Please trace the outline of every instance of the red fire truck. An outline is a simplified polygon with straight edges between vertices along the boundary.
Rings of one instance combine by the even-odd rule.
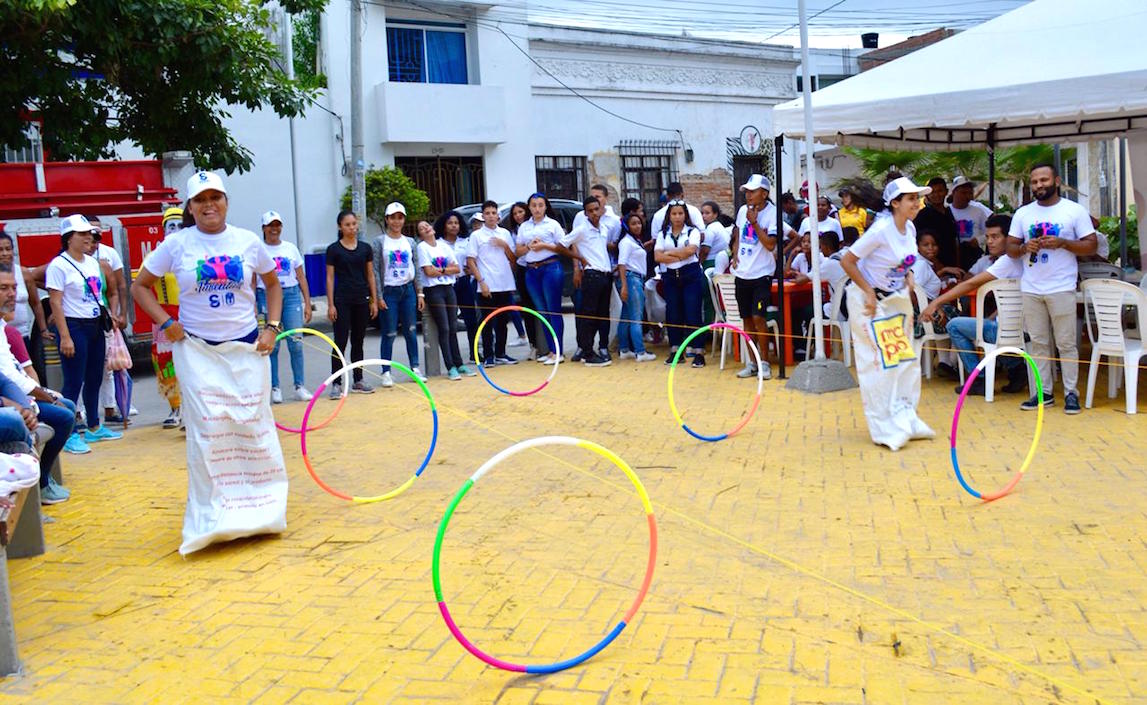
[[[74,213],[99,216],[103,233],[101,242],[117,249],[125,264],[125,276],[129,288],[128,327],[124,332],[134,358],[146,359],[151,339],[151,321],[139,307],[130,301],[130,285],[146,256],[162,239],[162,212],[165,207],[177,204],[176,191],[165,183],[163,163],[156,160],[131,161],[0,163],[0,225],[13,237],[20,264],[28,268],[45,264],[60,252],[59,219]]]

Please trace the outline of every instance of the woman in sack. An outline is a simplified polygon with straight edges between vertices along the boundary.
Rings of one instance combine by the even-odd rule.
[[[87,443],[121,438],[122,434],[110,430],[100,423],[100,388],[104,377],[106,353],[105,332],[110,330],[113,324],[109,310],[101,303],[106,281],[112,277],[107,265],[86,254],[91,248],[93,227],[83,215],[71,215],[60,222],[62,251],[48,265],[45,272],[45,280],[51,303],[53,325],[57,336],[63,379],[62,394],[80,407],[81,387],[86,425],[76,424],[75,431]],[[107,295],[113,309],[118,306],[118,292],[111,290]]]
[[[920,208],[919,196],[931,193],[931,188],[916,186],[909,178],[901,177],[890,182],[884,189],[883,200],[890,216],[878,219],[844,256],[840,264],[851,280],[846,293],[858,375],[865,415],[873,442],[897,450],[912,440],[933,438],[936,434],[915,414],[920,392],[920,364],[912,343],[914,315],[910,293],[915,287],[913,267],[919,258],[915,230],[912,220]]]
[[[284,530],[287,486],[285,467],[271,412],[269,355],[281,330],[282,290],[273,260],[258,235],[226,223],[229,203],[221,177],[201,170],[188,180],[187,192],[195,225],[167,236],[146,259],[132,287],[133,298],[173,343],[173,353],[182,391],[182,419],[187,430],[188,498],[180,553],[187,554],[217,541]],[[179,319],[170,316],[157,300],[152,287],[170,271],[178,283]],[[260,332],[257,324],[253,278],[257,273],[264,283],[267,305],[267,324]]]

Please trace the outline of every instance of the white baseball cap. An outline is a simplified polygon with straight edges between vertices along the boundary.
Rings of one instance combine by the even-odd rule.
[[[83,232],[90,233],[96,229],[83,214],[74,214],[60,220],[60,234],[64,235],[70,232]]]
[[[484,220],[483,215],[481,211],[476,211],[471,217],[471,222],[482,221]]]
[[[954,178],[949,188],[949,192],[954,191],[961,186],[967,185],[974,188],[976,183],[962,175],[959,175]]]
[[[187,183],[187,199],[189,200],[201,193],[208,190],[215,190],[225,194],[227,193],[221,177],[213,172],[205,171],[198,171],[190,177]]]
[[[392,202],[385,208],[385,217],[388,217],[396,213],[402,213],[405,217],[407,213],[404,205],[398,202]]]
[[[269,210],[262,215],[261,222],[263,226],[269,225],[273,222],[283,223],[283,218],[279,213],[273,210]]]
[[[927,186],[918,186],[911,181],[908,177],[901,177],[892,181],[884,187],[883,196],[883,200],[886,205],[890,205],[893,200],[904,194],[913,194],[926,195],[932,192],[932,188]]]
[[[760,174],[752,174],[746,183],[740,186],[740,191],[754,191],[760,189],[771,191],[771,183],[767,178]]]

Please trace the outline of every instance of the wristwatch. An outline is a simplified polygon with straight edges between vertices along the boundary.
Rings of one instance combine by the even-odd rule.
[[[272,329],[277,333],[282,332],[281,323],[279,320],[274,320],[272,321],[268,321],[266,325],[267,328]]]

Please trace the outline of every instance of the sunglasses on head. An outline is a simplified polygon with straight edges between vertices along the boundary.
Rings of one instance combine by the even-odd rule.
[[[686,201],[679,199],[676,199],[668,201],[667,206],[686,206]]]

